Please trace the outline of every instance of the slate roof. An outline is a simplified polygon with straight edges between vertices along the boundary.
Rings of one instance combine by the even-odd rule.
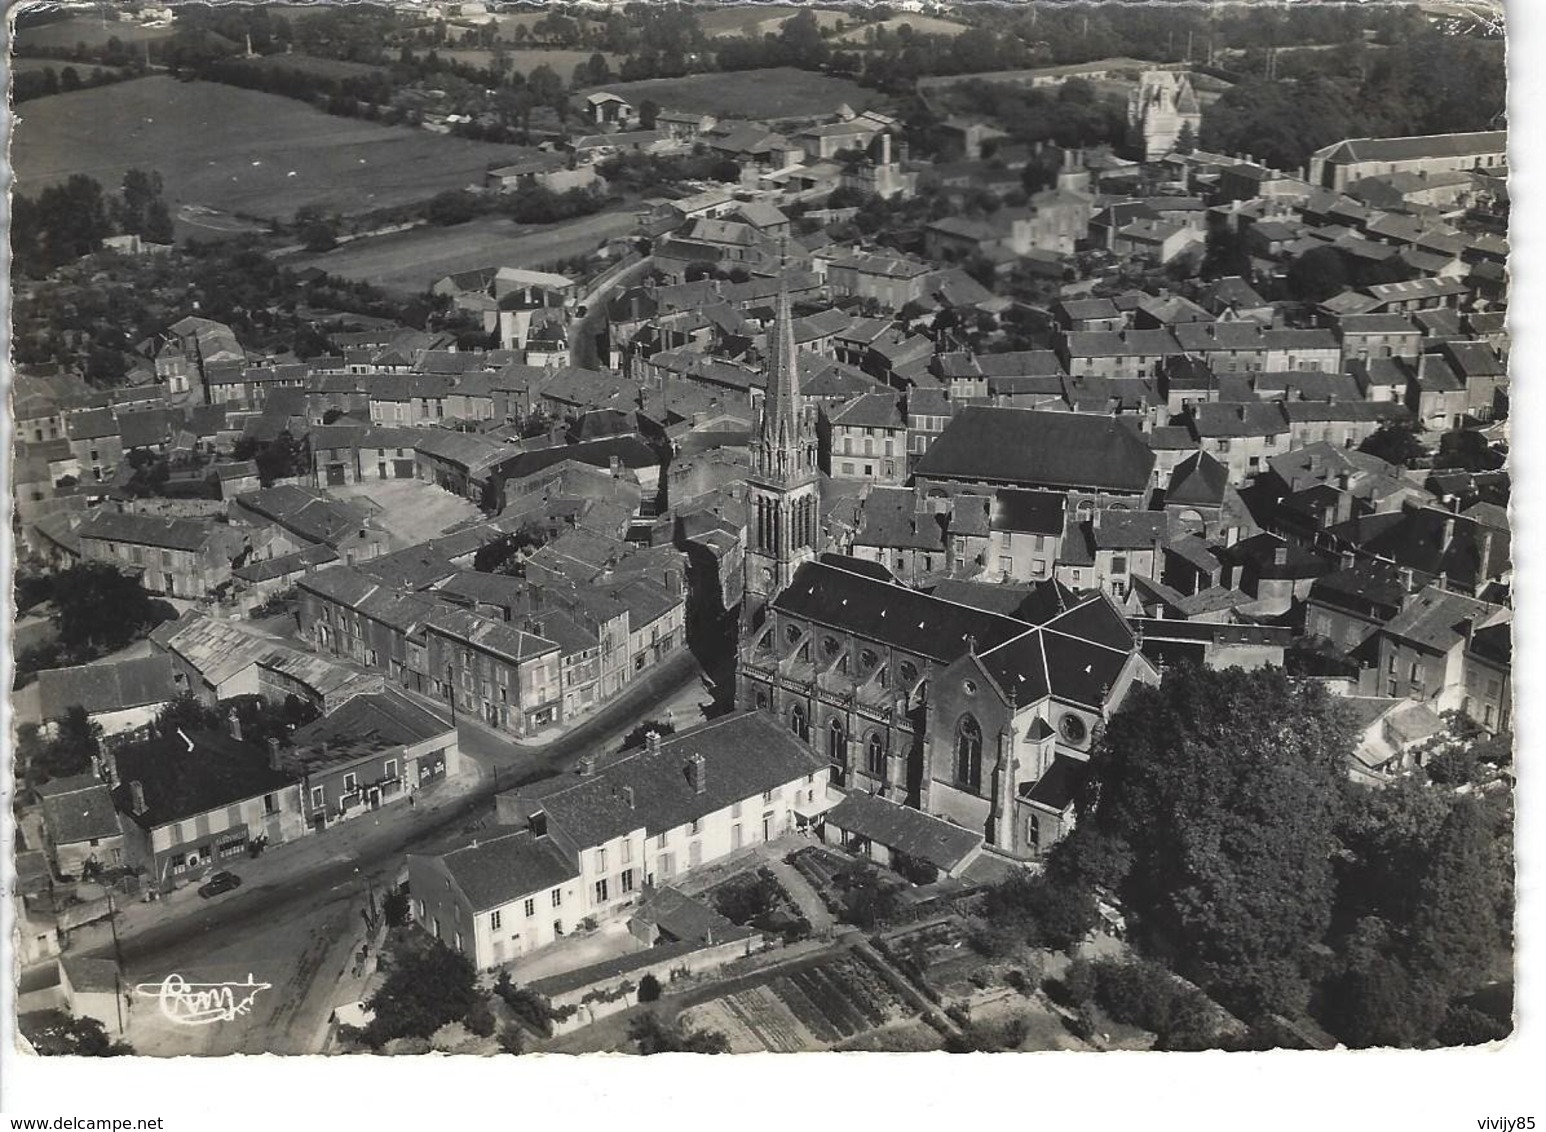
[[[826,771],[828,761],[814,753],[774,717],[764,712],[741,711],[665,738],[656,752],[644,749],[607,764],[591,776],[572,776],[566,784],[544,791],[536,807],[546,813],[548,826],[582,849],[602,844],[642,827],[648,837],[672,830],[734,804]],[[696,791],[689,779],[689,760],[695,755],[703,759],[703,791]]]
[[[1094,593],[1082,603],[1014,639],[981,652],[977,659],[1003,690],[1019,705],[1031,704],[1049,695],[1067,702],[1099,708],[1104,706],[1105,694],[1117,680],[1131,655],[1134,641],[1130,628],[1107,599]]]
[[[946,601],[901,585],[854,573],[823,562],[803,564],[773,604],[781,612],[826,626],[845,628],[864,638],[884,643],[913,654],[949,662],[968,650],[968,637],[974,637],[980,650],[1019,635],[1026,629],[1025,622]]]
[[[1328,146],[1312,155],[1327,161],[1349,164],[1356,162],[1398,162],[1433,157],[1463,157],[1506,152],[1507,131],[1481,132],[1399,137],[1353,138]]]
[[[453,733],[455,729],[452,724],[391,687],[353,696],[327,715],[308,724],[292,733],[291,742],[300,756],[296,761],[313,768],[335,761],[347,761],[366,753],[415,744]],[[321,757],[324,749],[329,757],[325,763]]]
[[[1058,753],[1044,774],[1035,782],[1021,788],[1020,796],[1027,801],[1046,808],[1056,813],[1062,813],[1072,804],[1081,785],[1089,773],[1089,764]]]
[[[665,934],[677,940],[707,942],[715,940],[727,929],[734,930],[735,925],[705,902],[686,895],[674,887],[666,886],[657,890],[634,914],[634,918],[655,925]]]
[[[1511,665],[1512,625],[1506,622],[1474,630],[1468,651],[1479,657],[1496,665],[1507,667]]]
[[[1225,492],[1228,486],[1228,470],[1210,455],[1204,452],[1197,452],[1177,465],[1172,475],[1165,499],[1166,504],[1212,507],[1222,506]]]
[[[148,657],[38,671],[39,712],[45,720],[61,719],[72,705],[80,705],[91,715],[163,703],[176,698],[181,690],[175,682],[171,659],[163,654]]]
[[[1438,652],[1446,652],[1465,639],[1464,625],[1480,621],[1494,612],[1496,608],[1484,602],[1432,586],[1423,590],[1394,618],[1385,627],[1384,632],[1389,636]]]
[[[304,571],[338,561],[338,554],[333,548],[322,544],[315,544],[294,552],[255,562],[233,571],[235,578],[254,583],[280,578],[292,573]]]
[[[476,912],[500,907],[522,897],[558,886],[578,876],[578,869],[550,838],[522,831],[478,842],[443,855],[442,863]]]
[[[1155,457],[1136,432],[1110,418],[1072,413],[969,406],[961,409],[919,462],[915,470],[919,477],[973,480],[1053,488],[1100,488],[1139,493],[1147,488]]]
[[[50,837],[55,845],[71,845],[121,836],[121,831],[109,787],[92,775],[87,774],[53,780],[37,788],[42,799],[43,817]]]
[[[897,429],[905,429],[908,420],[902,414],[898,396],[893,392],[873,392],[860,395],[830,418],[833,426]]]
[[[202,551],[214,533],[214,527],[210,522],[191,519],[170,518],[136,513],[126,513],[98,510],[86,516],[77,531],[77,537],[184,551]]]
[[[983,843],[983,835],[912,808],[867,793],[855,792],[849,794],[826,814],[826,822],[846,832],[857,835],[917,860],[927,861],[944,873],[953,873],[979,851]]]
[[[196,731],[188,734],[195,747],[190,752],[181,737],[158,738],[120,748],[116,755],[121,784],[113,792],[114,803],[125,817],[146,829],[195,816],[292,785],[296,780],[290,773],[270,769],[267,750],[214,731]],[[142,782],[147,806],[144,814],[133,814],[130,782]]]

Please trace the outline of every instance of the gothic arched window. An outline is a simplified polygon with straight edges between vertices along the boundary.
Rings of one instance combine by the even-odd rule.
[[[866,764],[868,773],[873,777],[884,778],[886,767],[886,759],[883,741],[878,733],[873,732],[869,735],[866,745]]]
[[[981,793],[982,730],[973,716],[967,714],[958,722],[955,744],[955,777],[958,785],[975,793]]]
[[[830,721],[828,738],[829,758],[831,762],[840,764],[846,762],[846,745],[844,728],[840,720],[835,718]]]
[[[790,723],[792,732],[803,741],[809,741],[809,732],[808,721],[803,706],[796,703],[791,712]]]

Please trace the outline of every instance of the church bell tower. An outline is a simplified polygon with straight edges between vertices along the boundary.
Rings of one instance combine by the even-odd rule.
[[[789,583],[800,564],[814,560],[822,543],[816,425],[801,396],[791,306],[787,285],[781,281],[774,323],[770,331],[766,373],[766,390],[761,415],[751,445],[751,471],[747,478],[749,515],[745,568],[744,625],[755,625],[767,604]]]

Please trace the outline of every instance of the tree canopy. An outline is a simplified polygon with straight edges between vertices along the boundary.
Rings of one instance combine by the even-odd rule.
[[[1303,1008],[1309,990],[1302,964],[1329,924],[1334,893],[1332,868],[1336,822],[1353,728],[1345,712],[1317,685],[1296,685],[1279,670],[1213,671],[1188,667],[1172,670],[1158,688],[1136,687],[1106,730],[1092,761],[1094,796],[1091,817],[1097,830],[1129,847],[1132,865],[1122,883],[1122,894],[1149,934],[1162,939],[1182,957],[1181,970],[1245,1015]]]
[[[421,950],[397,954],[385,981],[367,1004],[375,1016],[363,1032],[366,1042],[376,1049],[389,1040],[400,1037],[429,1037],[444,1024],[464,1018],[482,998],[476,986],[476,973],[469,959],[437,942]]]

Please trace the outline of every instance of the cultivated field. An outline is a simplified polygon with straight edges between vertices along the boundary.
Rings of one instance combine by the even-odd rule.
[[[345,79],[378,73],[382,68],[369,64],[289,53],[267,56],[256,56],[245,61],[247,65],[262,69],[295,71],[328,79]]]
[[[620,95],[636,106],[647,97],[666,109],[712,114],[721,117],[791,118],[829,115],[843,102],[859,112],[885,102],[884,95],[847,80],[791,68],[775,68],[751,71],[701,74],[672,79],[655,79],[613,84],[600,88]],[[593,91],[583,91],[576,98]]]
[[[770,980],[705,1002],[682,1012],[681,1019],[693,1028],[722,1031],[728,1037],[732,1053],[771,1052],[793,1053],[826,1049],[870,1031],[913,1016],[915,1012],[878,970],[859,955],[851,952],[808,966],[776,972]]]
[[[634,212],[623,210],[545,226],[519,225],[509,219],[486,217],[448,228],[421,228],[402,233],[350,242],[330,252],[285,260],[286,266],[316,267],[336,276],[364,281],[401,294],[419,294],[444,275],[486,266],[534,267],[593,251],[608,239],[629,233],[637,222]]]
[[[78,17],[46,24],[17,28],[15,34],[15,42],[18,49],[29,52],[73,49],[78,43],[91,47],[105,46],[112,37],[127,45],[167,38],[175,34],[172,26],[149,28],[126,22],[104,21],[87,17]]]
[[[210,83],[182,83],[167,77],[157,76],[31,101],[17,126],[12,154],[18,191],[29,195],[81,172],[114,189],[130,167],[160,171],[174,215],[189,207],[286,220],[305,205],[348,214],[423,200],[438,192],[479,182],[486,168],[519,157],[520,149],[331,116],[292,99]],[[179,235],[209,236],[214,229],[179,218]]]

